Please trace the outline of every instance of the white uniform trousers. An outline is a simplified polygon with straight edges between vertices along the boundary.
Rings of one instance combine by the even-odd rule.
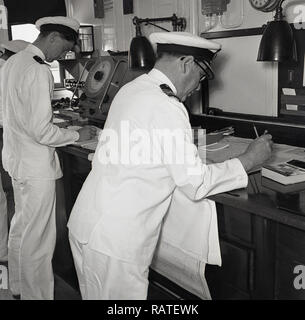
[[[13,184],[15,204],[15,213],[12,220],[9,233],[8,250],[9,280],[10,288],[13,294],[20,294],[22,300],[52,300],[54,297],[54,281],[52,265],[52,259],[56,241],[56,236],[55,209],[56,205],[55,180],[13,180]]]
[[[8,259],[7,253],[8,253],[7,243],[8,239],[8,227],[7,206],[7,201],[5,193],[3,189],[1,177],[0,178],[0,261],[7,261]]]
[[[149,266],[141,266],[124,262],[91,249],[87,245],[83,245],[76,240],[71,233],[69,235],[70,243],[80,287],[81,293],[83,300],[143,300],[147,299],[148,279]]]

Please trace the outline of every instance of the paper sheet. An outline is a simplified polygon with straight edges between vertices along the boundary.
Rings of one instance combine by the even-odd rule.
[[[94,142],[90,141],[92,142],[85,143],[81,145],[82,148],[94,151],[96,150],[98,143],[98,141],[92,141]]]
[[[61,123],[65,123],[66,121],[66,120],[54,117],[53,119],[53,123],[56,124]]]
[[[98,139],[96,136],[94,139],[86,140],[78,142],[74,142],[74,145],[77,145],[81,147],[84,147],[90,144],[96,143],[97,146]]]
[[[286,106],[286,110],[293,111],[298,111],[298,105],[294,105],[288,104]]]
[[[286,95],[294,95],[295,97],[296,93],[296,90],[292,88],[282,88],[282,90],[285,96]]]
[[[220,143],[221,146],[228,144],[230,145],[226,148],[223,148],[218,151],[217,150],[211,151],[213,152],[207,150],[202,147],[198,148],[201,159],[206,163],[217,163],[225,161],[230,159],[235,158],[245,152],[248,146],[253,140],[249,139],[241,138],[231,136],[229,137],[225,137]],[[283,144],[273,144],[273,151],[271,159],[266,163],[276,163],[288,161],[293,159],[305,161],[305,152],[304,148],[297,147]],[[217,146],[216,143],[215,150]]]

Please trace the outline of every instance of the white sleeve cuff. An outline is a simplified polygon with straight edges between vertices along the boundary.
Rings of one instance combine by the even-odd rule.
[[[248,175],[243,166],[241,162],[238,158],[233,158],[235,159],[228,160],[226,161],[230,162],[230,166],[234,171],[236,174],[236,183],[237,181],[240,185],[240,188],[246,188],[248,184]]]

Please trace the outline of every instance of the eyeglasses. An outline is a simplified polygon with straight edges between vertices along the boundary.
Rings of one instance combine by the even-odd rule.
[[[204,65],[203,66],[200,64],[198,60],[194,59],[194,61],[204,73],[201,77],[200,80],[200,82],[204,80],[206,77],[209,80],[213,80],[214,78],[214,73],[212,69],[208,63],[204,61],[202,61],[200,62]]]

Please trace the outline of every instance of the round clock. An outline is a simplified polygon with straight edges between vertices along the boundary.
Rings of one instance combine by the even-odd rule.
[[[255,8],[257,10],[262,10],[269,6],[273,0],[249,0],[249,1],[253,8]]]
[[[270,12],[275,10],[281,1],[282,0],[274,0],[272,1],[271,1],[269,5],[262,10],[264,12]]]

